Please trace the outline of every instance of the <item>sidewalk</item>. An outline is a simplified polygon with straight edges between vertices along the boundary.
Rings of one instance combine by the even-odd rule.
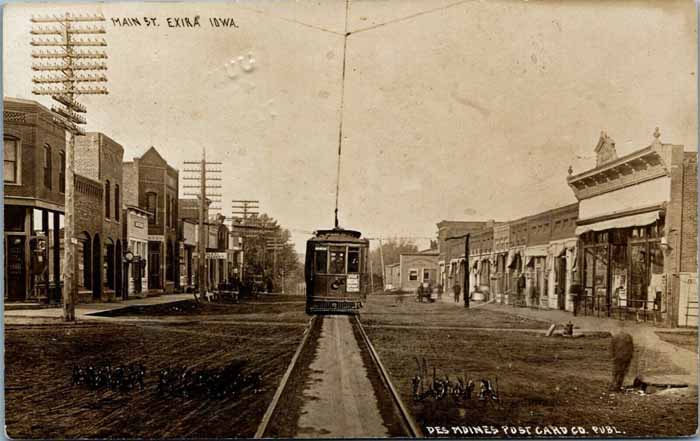
[[[552,323],[564,325],[570,321],[574,326],[574,333],[591,332],[608,332],[612,334],[626,332],[632,335],[635,345],[643,350],[648,349],[660,354],[677,366],[685,370],[686,374],[678,377],[683,381],[693,385],[697,385],[699,372],[698,354],[662,340],[656,333],[657,331],[668,332],[681,332],[671,328],[654,327],[649,323],[640,323],[633,321],[625,321],[606,317],[584,316],[573,316],[572,312],[552,309],[537,309],[492,303],[472,302],[471,306],[475,308],[484,309]],[[454,305],[456,307],[464,308],[463,301],[458,304],[451,299],[443,297],[442,302]],[[683,329],[686,333],[689,329]]]
[[[164,304],[194,299],[192,294],[168,294],[152,297],[148,297],[141,299],[131,299],[124,301],[104,303],[97,303],[77,304],[75,310],[76,320],[97,319],[101,319],[91,314],[134,306],[142,306]],[[60,320],[62,316],[62,308],[44,308],[40,309],[16,309],[4,311],[4,323],[7,325],[19,325],[49,323]]]

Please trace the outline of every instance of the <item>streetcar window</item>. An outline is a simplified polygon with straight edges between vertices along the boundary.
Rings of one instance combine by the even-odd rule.
[[[332,274],[345,274],[345,262],[346,252],[344,247],[331,247],[330,252],[330,268],[329,272]]]
[[[348,248],[348,273],[359,273],[360,263],[360,253],[359,248]]]
[[[315,249],[315,273],[327,273],[327,251],[326,247],[321,249]]]

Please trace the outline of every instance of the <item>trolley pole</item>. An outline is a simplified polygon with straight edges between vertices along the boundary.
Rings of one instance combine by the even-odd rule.
[[[48,95],[60,105],[51,107],[54,122],[64,128],[69,134],[66,150],[64,234],[63,291],[63,320],[68,321],[75,321],[75,303],[77,295],[77,286],[75,278],[75,246],[78,242],[74,235],[75,230],[74,207],[74,191],[75,137],[85,133],[78,125],[86,124],[86,118],[80,115],[86,113],[86,107],[75,99],[81,95],[106,95],[109,91],[103,86],[88,86],[84,83],[103,83],[108,80],[104,74],[94,72],[107,70],[106,63],[94,60],[107,59],[105,50],[94,49],[80,50],[76,47],[105,47],[108,43],[102,38],[89,38],[94,35],[107,33],[101,25],[85,25],[86,22],[102,22],[106,20],[101,14],[89,15],[72,15],[66,12],[64,15],[42,16],[32,16],[31,21],[34,25],[30,31],[32,35],[31,46],[48,49],[33,50],[31,56],[39,62],[32,64],[32,71],[47,72],[47,75],[36,75],[31,79],[36,85],[31,92],[36,95]],[[45,38],[40,36],[50,36],[53,38]]]
[[[464,300],[464,307],[469,309],[470,303],[469,282],[470,269],[469,260],[469,255],[470,251],[469,246],[470,238],[470,234],[465,234],[465,266],[463,286]]]

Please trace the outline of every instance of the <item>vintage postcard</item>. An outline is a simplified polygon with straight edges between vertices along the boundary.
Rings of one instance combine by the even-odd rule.
[[[2,9],[3,159],[4,419],[6,436],[17,439],[442,438],[580,438],[685,437],[698,434],[698,74],[697,5],[694,1],[348,0],[241,0],[225,2],[8,2]]]

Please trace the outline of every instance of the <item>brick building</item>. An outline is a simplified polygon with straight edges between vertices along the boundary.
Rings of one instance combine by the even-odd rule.
[[[697,208],[695,154],[684,153],[682,145],[661,144],[658,128],[651,145],[619,158],[616,153],[614,141],[603,132],[595,150],[598,157],[596,168],[568,177],[568,182],[579,202],[579,217],[576,230],[581,246],[579,254],[580,280],[585,293],[581,307],[583,313],[625,318],[631,317],[663,323],[674,326],[687,324],[689,317],[697,322],[697,308],[694,313],[692,302],[696,284],[697,263],[695,257],[697,242],[697,224],[695,215]]]
[[[101,300],[108,301],[123,297],[123,255],[124,251],[122,217],[122,177],[123,149],[121,145],[102,133],[88,133],[75,139],[75,177],[76,189],[74,201],[75,219],[75,233],[79,243],[76,249],[76,273],[79,301]]]
[[[180,288],[179,277],[178,211],[179,205],[178,193],[179,183],[179,172],[167,163],[153,146],[139,158],[134,158],[132,162],[124,162],[124,195],[125,203],[145,210],[149,213],[148,224],[148,266],[147,270],[148,290],[172,292]]]
[[[495,265],[495,255],[493,254],[494,244],[494,227],[498,224],[492,224],[492,226],[488,226],[477,232],[470,235],[470,254],[469,259],[470,269],[469,292],[477,290],[488,296],[491,290],[491,277],[494,271],[492,269]]]
[[[63,227],[65,192],[65,130],[53,122],[53,116],[47,108],[34,101],[11,98],[5,98],[3,115],[4,127],[4,242],[6,257],[4,262],[5,300],[10,301],[43,300],[50,299],[57,302],[61,300],[63,247]]]
[[[485,228],[493,227],[493,221],[449,221],[443,220],[437,224],[438,230],[438,280],[447,292],[452,292],[452,287],[456,284],[463,286],[465,270],[465,235],[475,233]]]

